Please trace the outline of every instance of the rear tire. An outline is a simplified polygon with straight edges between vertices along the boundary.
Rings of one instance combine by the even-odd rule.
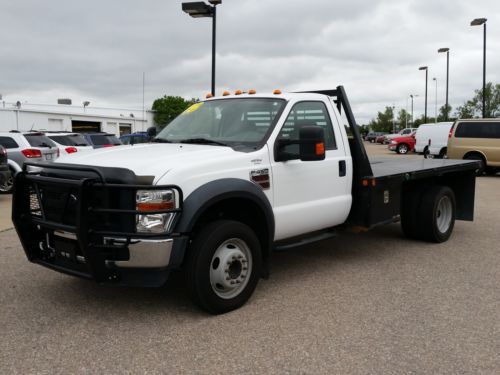
[[[196,234],[190,246],[186,262],[185,272],[187,285],[191,298],[196,305],[213,314],[222,314],[238,308],[245,304],[256,288],[261,272],[262,260],[260,242],[252,229],[243,223],[229,220],[218,220],[207,225]]]
[[[481,162],[481,163],[480,167],[476,170],[476,175],[478,176],[482,176],[484,173],[486,168],[485,163],[486,165],[484,158],[480,155],[476,153],[468,155],[463,159],[468,160],[477,160]]]
[[[423,193],[418,209],[417,221],[420,228],[419,238],[423,240],[439,243],[447,241],[451,235],[454,227],[455,220],[456,204],[454,192],[448,186],[433,186]]]
[[[439,154],[439,158],[442,159],[447,159],[447,148],[445,147],[442,149],[441,150]]]

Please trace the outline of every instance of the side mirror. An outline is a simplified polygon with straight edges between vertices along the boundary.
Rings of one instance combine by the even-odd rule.
[[[325,140],[324,131],[321,127],[314,125],[315,126],[310,125],[308,126],[304,126],[300,128],[299,137],[299,148],[300,160],[305,161],[325,160]]]
[[[321,127],[314,125],[305,125],[300,128],[299,133],[299,140],[282,139],[278,139],[276,145],[277,147],[276,152],[276,161],[286,161],[299,159],[303,161],[325,160],[325,145],[324,132]],[[290,149],[289,145],[298,145],[298,151],[297,148]]]
[[[149,138],[154,138],[157,134],[157,132],[156,127],[149,127],[147,130],[147,134]]]

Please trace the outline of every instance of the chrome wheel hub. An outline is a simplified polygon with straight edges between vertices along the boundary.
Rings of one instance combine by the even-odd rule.
[[[452,208],[452,202],[448,196],[443,196],[438,203],[436,215],[436,222],[438,230],[442,233],[447,232],[451,225],[453,209]]]
[[[233,298],[240,294],[245,288],[249,281],[252,270],[252,259],[251,252],[247,244],[242,239],[232,238],[224,242],[218,247],[213,256],[210,266],[210,283],[214,292],[220,297],[224,299],[228,299]]]

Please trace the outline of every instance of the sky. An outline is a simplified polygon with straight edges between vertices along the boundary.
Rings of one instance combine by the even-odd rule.
[[[446,81],[446,54],[437,54],[440,47],[450,47],[449,102],[454,108],[473,96],[474,90],[482,87],[483,26],[469,26],[473,18],[487,18],[487,81],[500,83],[500,0],[349,0],[223,0],[217,9],[217,56],[216,92],[255,89],[259,92],[270,92],[276,88],[286,91],[333,88],[341,84],[345,87],[358,123],[365,124],[387,106],[411,109],[410,93],[417,96],[414,101],[415,118],[424,112],[425,72],[417,70],[421,66],[428,66],[428,116],[434,116],[437,78],[437,105],[444,106]],[[203,98],[211,89],[211,18],[190,18],[181,9],[181,0],[94,0],[78,1],[0,0],[0,92],[5,102],[56,103],[57,98],[70,97],[75,105],[88,100],[91,106],[141,108],[143,99],[143,71],[145,75],[145,107],[150,108],[154,99],[166,95],[178,95],[187,98]]]

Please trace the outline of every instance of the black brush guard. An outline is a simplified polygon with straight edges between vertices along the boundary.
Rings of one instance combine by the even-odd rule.
[[[82,166],[33,163],[25,163],[23,172],[18,173],[15,178],[12,217],[15,227],[27,256],[30,261],[61,272],[102,282],[120,282],[120,272],[106,261],[129,260],[128,245],[135,240],[144,239],[148,240],[174,238],[177,234],[170,232],[158,234],[136,232],[136,216],[142,214],[181,213],[183,200],[181,188],[174,185],[144,185],[125,183],[112,179],[111,183],[106,180],[105,168],[98,168]],[[144,212],[136,209],[136,190],[174,190],[178,207],[171,209]],[[121,170],[125,176],[135,175],[130,170],[113,168],[114,173]],[[72,178],[54,177],[58,173],[72,173]],[[174,228],[180,215],[175,215],[169,228]],[[28,166],[37,168],[37,172],[28,172]],[[86,177],[74,178],[79,175]]]

